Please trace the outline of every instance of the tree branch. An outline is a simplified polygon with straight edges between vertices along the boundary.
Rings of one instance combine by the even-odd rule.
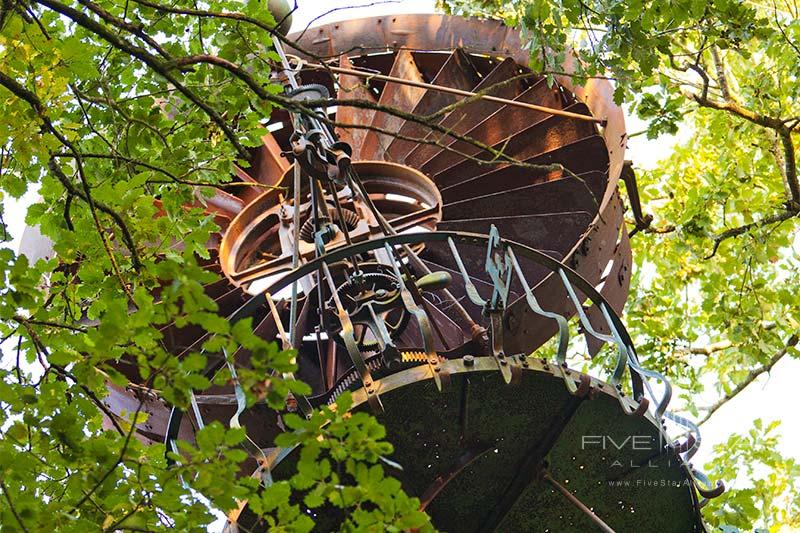
[[[272,26],[263,21],[239,13],[227,12],[213,12],[204,10],[187,8],[182,8],[161,4],[147,0],[132,0],[137,4],[149,7],[155,10],[174,14],[190,16],[195,16],[199,18],[213,18],[247,23],[257,27],[267,32],[274,38],[305,55],[319,61],[325,59],[303,48],[296,42],[286,37],[279,32]]]
[[[35,94],[4,73],[0,70],[0,84],[30,105],[42,121],[46,130],[53,134],[61,143],[74,154],[79,165],[79,172],[81,176],[84,188],[83,192],[75,187],[52,158],[48,165],[70,195],[78,197],[86,201],[93,213],[96,208],[112,217],[122,233],[125,244],[131,255],[132,266],[135,270],[139,271],[141,266],[135,244],[125,222],[117,212],[104,204],[96,202],[92,197],[87,183],[84,178],[82,166],[80,166],[80,154],[74,145],[62,134],[55,127],[46,112],[42,103]]]
[[[131,253],[131,257],[132,267],[138,272],[141,268],[141,263],[139,259],[133,239],[122,217],[114,210],[103,203],[92,200],[94,206],[100,211],[110,216],[115,222],[120,229],[124,243]],[[84,192],[73,186],[69,179],[63,171],[58,165],[53,156],[48,163],[48,166],[70,195],[76,196],[87,202],[87,197]],[[80,158],[79,153],[75,158]]]
[[[783,148],[784,154],[784,158],[783,174],[789,188],[792,200],[791,207],[796,209],[800,209],[800,185],[798,181],[795,150],[791,136],[791,130],[787,128],[783,128],[778,132]]]
[[[767,363],[749,372],[745,379],[741,382],[725,396],[709,407],[704,409],[707,411],[703,418],[698,423],[698,425],[705,423],[716,411],[739,394],[749,385],[764,373],[768,373],[788,352],[789,348],[794,347],[800,339],[797,334],[793,334],[788,339],[784,348],[771,357]]]
[[[713,343],[703,346],[689,347],[686,351],[692,354],[706,355],[710,355],[713,353],[727,349],[733,346],[733,343],[729,340],[725,340],[719,342]]]
[[[106,22],[139,38],[152,48],[163,57],[167,60],[171,60],[172,56],[154,39],[145,32],[141,26],[137,26],[115,16],[96,4],[85,0],[77,0],[80,4],[88,8]]]
[[[794,208],[800,208],[800,185],[797,174],[795,151],[791,137],[792,129],[788,128],[784,120],[756,113],[733,101],[719,102],[710,99],[702,95],[693,94],[692,97],[700,106],[728,112],[743,119],[766,128],[776,131],[781,140],[784,153],[784,166],[782,170],[791,193],[790,206]]]
[[[235,133],[219,113],[195,93],[184,86],[165,64],[160,60],[142,48],[131,43],[125,39],[116,35],[104,26],[83,13],[68,6],[54,0],[35,0],[40,4],[63,15],[88,31],[96,35],[118,49],[134,57],[149,67],[168,81],[189,100],[203,111],[223,132],[238,153],[240,159],[249,160],[250,155],[246,148],[242,145]]]
[[[0,490],[1,488],[9,507],[9,508],[19,525],[23,532],[27,533],[28,531],[24,524],[13,503],[10,497],[9,492],[7,487],[2,479],[0,479]]]
[[[726,230],[712,237],[714,244],[711,254],[703,259],[707,260],[714,257],[721,243],[727,239],[739,236],[748,232],[753,229],[759,228],[770,224],[777,223],[796,217],[800,214],[800,209],[794,209],[792,210],[786,210],[773,215],[768,216],[754,222]]]
[[[728,82],[724,64],[719,54],[718,46],[711,46],[710,49],[717,75],[717,81],[724,100],[732,102],[736,100],[732,96]]]

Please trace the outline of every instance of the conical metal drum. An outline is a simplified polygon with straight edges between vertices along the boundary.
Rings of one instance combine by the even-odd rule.
[[[204,288],[218,305],[220,315],[234,321],[250,316],[256,334],[298,350],[298,377],[312,386],[313,394],[288,407],[302,410],[333,401],[345,390],[353,391],[357,409],[369,409],[386,427],[405,490],[419,498],[439,529],[455,531],[701,531],[698,498],[717,495],[687,463],[698,443],[693,435],[681,444],[670,441],[663,426],[665,418],[696,431],[689,422],[666,412],[668,394],[655,394],[647,379],[661,377],[642,368],[620,318],[630,283],[631,253],[617,184],[624,165],[625,126],[608,80],[592,79],[576,87],[567,75],[548,78],[530,72],[518,32],[497,22],[436,15],[398,15],[335,23],[291,36],[298,48],[282,50],[286,94],[294,102],[311,104],[317,116],[279,109],[269,118],[268,131],[247,168],[237,169],[236,184],[205,202],[221,228],[205,267],[219,277]],[[273,448],[282,415],[260,404],[239,413],[235,383],[192,392],[194,410],[186,414],[165,404],[154,390],[145,389],[133,363],[122,360],[118,367],[132,382],[124,389],[111,384],[105,403],[118,416],[141,403],[150,417],[137,429],[140,439],[156,442],[191,441],[202,422],[239,420],[253,443],[275,460],[269,465],[274,477],[289,476],[294,459],[291,451]],[[606,383],[565,368],[569,319],[579,319],[590,357],[611,342],[620,356]],[[164,326],[164,343],[178,358],[199,349],[208,336],[201,328]],[[265,528],[243,502],[228,525],[248,531]],[[537,358],[536,350],[557,335],[559,356],[553,362]],[[317,511],[320,532],[336,526],[337,514]],[[248,366],[248,352],[227,354],[235,365]],[[221,369],[227,358],[210,356],[209,375]],[[253,458],[241,467],[243,475],[257,469]]]

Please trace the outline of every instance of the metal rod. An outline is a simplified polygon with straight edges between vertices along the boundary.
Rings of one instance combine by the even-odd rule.
[[[334,385],[336,380],[337,364],[337,347],[336,342],[332,339],[327,339],[327,349],[326,366],[325,370],[326,374],[326,390]]]
[[[303,63],[303,66],[315,69],[325,70],[340,74],[344,74],[387,82],[394,83],[467,97],[473,97],[502,104],[551,114],[604,125],[606,120],[590,116],[528,103],[484,94],[477,93],[439,85],[415,81],[361,70],[311,63]]]
[[[299,246],[300,224],[300,198],[301,176],[301,169],[299,163],[295,161],[293,172],[294,200],[293,221],[294,239],[292,259],[292,268],[295,269],[299,266]],[[295,280],[292,284],[291,304],[290,313],[290,343],[293,348],[298,348],[298,338],[296,329],[298,292],[297,287],[298,280]]]
[[[292,69],[288,59],[279,40],[276,39],[273,44],[274,47],[280,59],[287,77],[289,84],[293,89],[297,89],[299,85],[295,76],[295,70]]]
[[[601,519],[572,493],[552,478],[549,473],[549,472],[545,471],[541,473],[543,478],[547,481],[569,501],[595,523],[600,529],[606,533],[615,533],[614,529],[613,529]]]
[[[197,400],[197,398],[192,390],[190,390],[190,395],[191,404],[195,417],[198,429],[202,430],[205,426],[203,418],[200,412],[199,406]]]

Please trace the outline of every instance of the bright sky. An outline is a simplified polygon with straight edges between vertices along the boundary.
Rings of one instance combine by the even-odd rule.
[[[800,448],[796,445],[800,440],[800,411],[794,402],[788,400],[788,391],[794,391],[796,384],[792,377],[800,375],[800,360],[786,357],[773,368],[772,376],[762,376],[735,399],[720,409],[702,428],[703,444],[695,460],[696,465],[702,465],[711,457],[713,445],[726,441],[731,432],[745,432],[751,428],[753,420],[760,417],[766,422],[778,419],[782,420],[781,431],[783,435],[781,452],[800,459]],[[308,24],[317,25],[339,20],[396,13],[425,13],[434,11],[434,2],[430,0],[392,0],[388,1],[350,0],[298,0],[299,7],[293,17],[293,31],[301,30]],[[652,168],[661,159],[667,156],[675,140],[662,138],[655,142],[640,136],[630,141],[627,156],[639,167]],[[12,245],[17,249],[24,226],[24,210],[33,200],[33,195],[28,194],[21,202],[7,202],[5,218],[15,239]],[[643,130],[643,124],[637,120],[628,118],[628,132]],[[714,400],[713,396],[702,402],[703,405],[712,404]],[[342,9],[354,5],[364,7]],[[324,14],[319,20],[313,20]]]

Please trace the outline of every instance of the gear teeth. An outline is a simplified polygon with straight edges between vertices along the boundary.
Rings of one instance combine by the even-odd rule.
[[[417,351],[405,351],[401,353],[403,363],[404,362],[427,362],[427,355],[425,352]]]
[[[343,377],[339,384],[333,391],[327,401],[328,405],[334,403],[339,396],[357,382],[359,381],[358,374],[353,370]],[[380,360],[376,358],[366,362],[366,364],[370,372],[376,372],[380,369],[382,364]]]

